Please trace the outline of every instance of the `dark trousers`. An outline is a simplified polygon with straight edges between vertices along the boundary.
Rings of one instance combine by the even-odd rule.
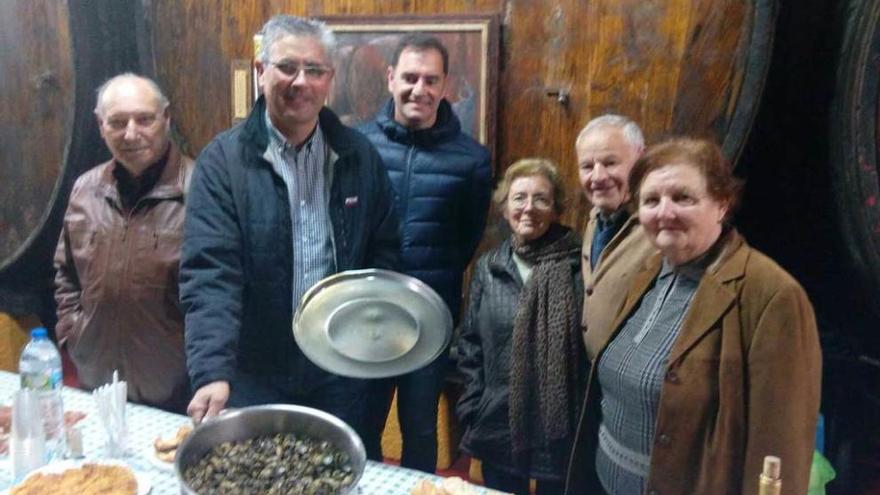
[[[368,458],[377,461],[382,461],[381,439],[393,396],[394,386],[398,391],[398,415],[403,443],[402,450],[401,466],[431,473],[435,472],[437,461],[437,412],[439,397],[444,382],[449,359],[447,350],[431,364],[414,372],[399,377],[369,381],[369,391],[367,399],[367,412],[365,432],[363,436]]]
[[[529,495],[529,478],[515,475],[484,462],[482,465],[482,472],[485,486],[493,489],[518,495]],[[561,495],[564,490],[564,481],[536,480],[536,495]]]
[[[364,413],[366,405],[366,381],[330,375],[324,382],[304,392],[301,385],[293,378],[281,375],[259,375],[244,373],[239,371],[230,383],[230,397],[226,406],[236,408],[266,404],[292,404],[315,408],[331,414],[341,419],[353,428],[359,435],[363,436],[364,424]]]

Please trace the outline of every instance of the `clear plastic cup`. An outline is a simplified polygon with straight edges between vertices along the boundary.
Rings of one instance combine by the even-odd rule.
[[[10,439],[10,451],[13,469],[13,477],[15,482],[22,480],[27,474],[48,463],[40,397],[38,393],[27,389],[21,389],[14,394],[12,406],[12,423]]]

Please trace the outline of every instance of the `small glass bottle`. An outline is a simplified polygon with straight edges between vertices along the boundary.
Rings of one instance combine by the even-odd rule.
[[[780,495],[782,486],[781,473],[781,461],[779,457],[773,456],[765,456],[764,460],[762,473],[759,476],[759,495]]]

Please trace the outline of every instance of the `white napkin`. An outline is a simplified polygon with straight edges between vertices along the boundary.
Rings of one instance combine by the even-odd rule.
[[[127,433],[125,407],[127,402],[127,382],[118,380],[118,371],[113,372],[113,382],[102,386],[93,391],[93,395],[98,413],[107,433],[106,454],[110,457],[119,458],[125,455],[127,444]]]

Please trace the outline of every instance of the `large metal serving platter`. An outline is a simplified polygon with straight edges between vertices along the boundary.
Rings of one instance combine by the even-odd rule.
[[[293,331],[296,342],[308,358],[319,367],[336,374],[357,378],[381,378],[405,374],[429,364],[443,352],[451,339],[452,317],[447,306],[436,292],[418,279],[392,271],[377,269],[367,269],[342,272],[323,279],[312,287],[304,296],[296,312],[293,323]]]

